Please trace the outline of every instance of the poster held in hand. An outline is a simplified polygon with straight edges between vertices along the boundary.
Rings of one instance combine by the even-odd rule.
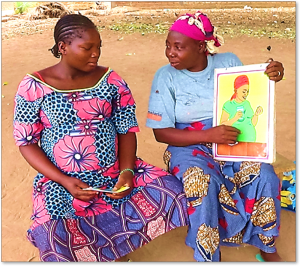
[[[262,64],[248,65],[237,67],[215,69],[214,92],[214,109],[213,126],[226,125],[238,128],[241,132],[237,138],[237,142],[233,144],[223,144],[213,143],[213,153],[214,159],[224,161],[250,161],[270,163],[275,162],[275,123],[274,94],[275,82],[271,80],[264,72],[268,64],[264,63]]]

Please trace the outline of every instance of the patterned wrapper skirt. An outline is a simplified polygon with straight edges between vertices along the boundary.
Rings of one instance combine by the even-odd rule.
[[[268,253],[275,253],[275,237],[279,235],[280,209],[280,181],[271,165],[257,162],[222,162],[213,160],[211,145],[198,145],[179,147],[169,146],[164,155],[164,161],[168,165],[170,172],[183,182],[184,188],[188,202],[188,211],[190,224],[186,240],[186,244],[194,249],[194,258],[198,261],[219,261],[220,252],[219,251],[220,245],[236,246],[242,243],[251,244]],[[212,127],[212,119],[190,124],[176,124],[177,128],[188,130],[204,130]]]
[[[41,261],[53,262],[54,261],[66,262],[75,261],[112,261],[125,255],[146,244],[158,236],[178,227],[188,225],[187,204],[182,184],[173,176],[169,175],[164,171],[162,171],[163,176],[156,178],[152,182],[147,184],[130,198],[121,204],[103,213],[88,216],[76,219],[62,219],[50,220],[28,230],[28,239],[39,249]]]

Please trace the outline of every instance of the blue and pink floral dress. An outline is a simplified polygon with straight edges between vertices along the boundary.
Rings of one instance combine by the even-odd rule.
[[[48,177],[38,173],[33,182],[33,213],[31,218],[34,222],[28,232],[28,239],[40,250],[40,260],[45,261],[111,261],[121,257],[135,250],[160,235],[172,229],[188,224],[186,207],[187,205],[181,182],[164,170],[149,164],[137,157],[135,166],[134,187],[131,194],[121,199],[112,199],[101,193],[90,202],[84,202],[73,197],[64,187],[53,181]],[[19,85],[15,98],[14,127],[14,136],[17,147],[38,143],[49,159],[65,174],[79,179],[91,186],[102,188],[112,188],[117,181],[119,173],[118,148],[118,139],[116,135],[139,131],[135,113],[135,103],[130,90],[124,80],[113,70],[109,69],[94,87],[68,91],[55,89],[41,79],[29,74],[25,76]]]

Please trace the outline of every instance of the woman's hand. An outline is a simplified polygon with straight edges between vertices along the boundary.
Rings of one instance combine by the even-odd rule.
[[[255,112],[256,117],[257,116],[262,114],[263,112],[263,108],[260,106],[258,106]]]
[[[269,59],[268,59],[267,63],[269,63],[265,71],[265,75],[266,73],[269,77],[271,81],[272,80],[276,82],[281,81],[284,75],[284,69],[282,63],[277,61],[273,61],[273,59],[271,58]]]
[[[242,118],[243,114],[243,112],[241,111],[237,111],[234,117],[233,116],[233,120],[234,122],[238,121],[238,119]]]
[[[88,188],[89,186],[85,183],[78,179],[73,177],[65,176],[64,180],[61,183],[62,186],[65,187],[74,198],[87,202],[91,201],[99,192],[95,191],[81,190],[84,188]]]
[[[214,127],[205,130],[206,135],[208,136],[207,138],[207,142],[209,142],[221,144],[235,144],[238,136],[241,133],[240,130],[234,127],[225,125],[222,125]]]
[[[126,186],[130,188],[126,190],[126,191],[118,193],[112,194],[114,193],[106,193],[106,195],[113,199],[120,199],[130,194],[133,188],[133,175],[131,171],[125,171],[119,176],[118,181],[115,185],[113,189],[114,190],[116,191],[117,190],[123,186]]]

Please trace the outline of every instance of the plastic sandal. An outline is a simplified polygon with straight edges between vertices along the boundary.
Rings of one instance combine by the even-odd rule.
[[[261,254],[257,253],[259,254],[255,254],[257,255],[255,256],[257,260],[261,262],[265,262],[266,261],[262,258]]]

